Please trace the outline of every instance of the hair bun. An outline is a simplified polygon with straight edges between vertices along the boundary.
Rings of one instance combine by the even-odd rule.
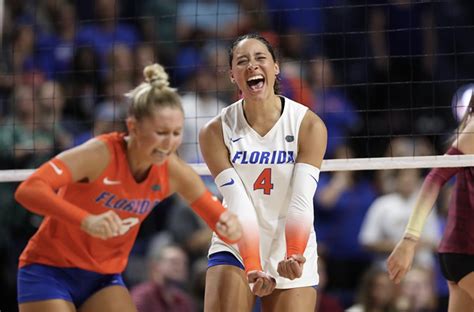
[[[161,89],[169,86],[168,75],[165,71],[163,67],[160,65],[155,63],[155,64],[150,65],[145,67],[144,71],[143,72],[145,79],[145,81],[149,83],[154,87]]]

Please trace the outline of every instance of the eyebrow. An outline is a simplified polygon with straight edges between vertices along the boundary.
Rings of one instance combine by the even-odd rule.
[[[244,55],[237,56],[236,59],[237,60],[244,58],[248,58],[247,54],[242,54]],[[266,53],[264,52],[257,52],[253,54],[257,56],[263,55],[266,55]]]

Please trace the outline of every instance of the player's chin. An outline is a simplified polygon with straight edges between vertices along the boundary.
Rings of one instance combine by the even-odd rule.
[[[160,165],[164,163],[169,157],[171,155],[165,154],[160,153],[159,155],[152,155],[152,163],[156,165]]]

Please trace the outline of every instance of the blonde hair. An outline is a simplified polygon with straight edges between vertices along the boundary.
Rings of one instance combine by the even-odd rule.
[[[171,88],[168,80],[169,76],[161,65],[155,63],[144,68],[143,73],[145,81],[131,91],[124,95],[132,101],[129,108],[129,116],[135,117],[138,120],[151,115],[154,109],[168,107],[177,108],[184,112],[182,107],[181,100],[175,88]]]

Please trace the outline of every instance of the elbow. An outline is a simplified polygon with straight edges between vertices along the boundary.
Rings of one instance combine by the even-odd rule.
[[[28,184],[27,182],[28,180],[24,181],[18,186],[18,187],[15,192],[15,200],[21,204],[23,205],[23,202],[26,196],[25,196],[28,192]]]
[[[26,199],[30,198],[32,193],[35,189],[35,181],[30,179],[26,179],[28,180],[23,181],[17,188],[14,194],[14,197],[17,202],[24,206],[25,206],[28,200]]]

